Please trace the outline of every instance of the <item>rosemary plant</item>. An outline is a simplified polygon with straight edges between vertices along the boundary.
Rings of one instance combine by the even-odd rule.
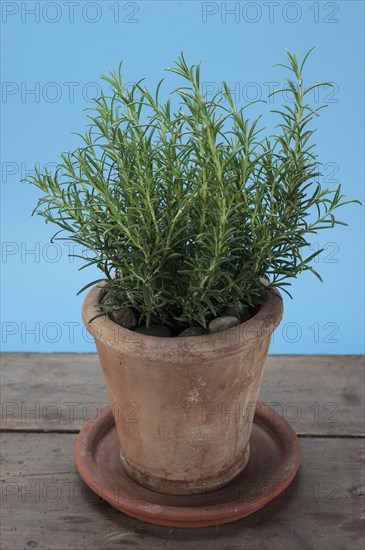
[[[279,122],[273,136],[259,138],[258,118],[251,122],[245,118],[245,107],[237,108],[226,83],[211,99],[201,91],[200,65],[188,66],[182,53],[169,70],[183,79],[183,86],[171,92],[170,98],[163,104],[159,99],[160,81],[154,94],[150,93],[141,80],[128,89],[124,85],[120,68],[102,77],[112,90],[96,99],[89,115],[91,122],[80,147],[61,156],[61,161],[54,173],[37,171],[26,180],[44,192],[34,211],[61,228],[54,238],[73,241],[91,252],[82,268],[95,264],[104,275],[81,290],[102,280],[108,281],[100,306],[102,313],[111,316],[128,305],[139,317],[139,323],[179,324],[183,326],[200,325],[204,327],[229,304],[238,315],[244,306],[254,311],[264,302],[266,293],[274,287],[284,290],[299,273],[309,270],[320,278],[310,262],[323,250],[307,255],[311,235],[322,229],[345,223],[336,219],[334,213],[340,206],[354,201],[344,201],[340,184],[335,190],[323,189],[318,182],[318,161],[311,142],[314,131],[310,124],[323,106],[315,108],[307,104],[307,96],[316,87],[327,85],[321,82],[304,87],[302,72],[309,53],[301,60],[287,51],[288,65],[280,65],[288,71],[286,88],[272,93],[287,92],[288,102],[275,112]],[[172,108],[173,96],[178,98],[178,107]],[[262,277],[271,281],[267,287],[262,284]]]

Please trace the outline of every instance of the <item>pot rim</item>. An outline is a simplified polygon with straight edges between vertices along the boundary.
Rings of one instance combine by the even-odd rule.
[[[273,292],[269,292],[265,303],[253,318],[225,331],[199,336],[178,337],[170,338],[146,335],[124,328],[103,315],[89,322],[98,312],[98,306],[101,294],[107,283],[106,281],[96,285],[87,293],[82,306],[82,320],[89,333],[94,337],[96,344],[101,343],[111,348],[118,353],[131,356],[141,356],[154,361],[163,360],[175,363],[190,361],[196,361],[198,357],[220,356],[233,353],[244,346],[252,347],[258,341],[270,336],[282,319],[283,311],[283,300],[277,289]]]

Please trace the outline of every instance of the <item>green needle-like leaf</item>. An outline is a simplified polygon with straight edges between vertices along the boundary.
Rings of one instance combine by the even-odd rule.
[[[340,184],[333,191],[320,186],[320,164],[315,153],[313,122],[326,105],[312,106],[306,103],[311,91],[331,84],[318,82],[304,86],[303,69],[313,48],[300,60],[298,55],[287,52],[287,63],[276,65],[285,71],[286,85],[268,96],[277,98],[284,92],[286,102],[268,114],[277,119],[275,133],[262,137],[261,115],[252,121],[245,118],[246,110],[259,100],[238,108],[226,82],[213,95],[202,91],[201,64],[189,66],[182,52],[168,72],[176,74],[182,81],[164,103],[159,100],[165,79],[159,81],[153,93],[148,90],[143,79],[126,88],[122,76],[122,65],[102,77],[108,87],[87,111],[90,122],[78,148],[60,156],[61,161],[54,173],[38,171],[25,179],[40,189],[42,195],[34,212],[58,226],[54,240],[68,240],[88,251],[88,255],[72,254],[85,262],[81,269],[96,265],[104,276],[84,286],[80,292],[101,281],[108,281],[100,305],[103,314],[109,315],[127,306],[133,307],[140,323],[206,325],[229,305],[237,309],[244,306],[257,310],[275,286],[290,295],[286,288],[302,272],[309,271],[322,280],[311,264],[322,250],[305,257],[311,242],[309,237],[324,229],[347,223],[336,218],[336,209],[353,201],[344,199]],[[268,287],[260,283],[262,276],[271,280]]]

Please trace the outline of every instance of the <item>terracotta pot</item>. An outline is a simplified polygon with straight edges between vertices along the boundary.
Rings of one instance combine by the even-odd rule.
[[[249,458],[249,442],[255,408],[271,334],[282,318],[283,304],[279,294],[270,294],[265,304],[253,318],[235,327],[220,333],[180,338],[166,338],[143,335],[121,327],[104,316],[88,322],[97,312],[103,285],[97,285],[86,295],[82,311],[83,320],[87,329],[95,339],[121,444],[121,461],[128,475],[145,487],[167,494],[193,494],[217,489],[232,481],[245,467]]]

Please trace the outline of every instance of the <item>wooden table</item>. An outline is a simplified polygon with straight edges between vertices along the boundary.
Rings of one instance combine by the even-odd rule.
[[[300,437],[302,460],[299,471],[292,485],[279,497],[260,511],[247,518],[222,526],[197,529],[180,529],[152,525],[131,518],[115,510],[87,488],[78,475],[74,462],[74,445],[77,434],[85,419],[94,415],[108,400],[96,355],[8,353],[2,356],[2,411],[1,437],[2,537],[0,546],[4,550],[54,549],[107,550],[119,548],[153,549],[296,550],[352,550],[364,548],[365,497],[364,464],[364,359],[360,356],[269,356],[259,400],[269,403],[290,422]]]

